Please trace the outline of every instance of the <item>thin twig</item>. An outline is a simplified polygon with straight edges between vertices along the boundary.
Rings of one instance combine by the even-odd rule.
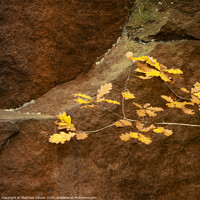
[[[110,124],[110,125],[104,127],[96,130],[90,131],[79,131],[77,132],[84,133],[82,132],[87,133],[93,133],[98,132],[107,128],[114,126],[114,124]]]
[[[164,81],[165,83],[174,95],[181,100],[190,100],[187,98],[185,98],[178,95],[169,85],[166,81]]]
[[[131,68],[130,66],[128,75],[125,85],[124,92],[126,92],[129,80],[130,80]],[[124,97],[122,97],[122,110],[124,118],[125,120],[126,118],[124,105]]]
[[[185,126],[198,127],[200,127],[200,125],[195,124],[191,124],[177,123],[163,122],[161,123],[154,123],[157,124],[161,124],[168,125],[172,125]]]

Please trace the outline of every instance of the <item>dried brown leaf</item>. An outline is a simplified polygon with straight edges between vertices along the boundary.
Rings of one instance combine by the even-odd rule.
[[[99,99],[103,97],[104,95],[109,93],[112,88],[112,83],[108,83],[108,84],[101,85],[100,89],[98,89],[97,99]]]

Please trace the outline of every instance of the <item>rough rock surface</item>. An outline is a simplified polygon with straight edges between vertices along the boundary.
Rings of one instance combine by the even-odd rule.
[[[0,99],[0,108],[15,108],[22,104],[40,96],[56,85],[76,78],[79,74],[87,72],[98,57],[105,53],[107,49],[112,47],[112,45],[120,35],[125,21],[129,12],[128,7],[132,4],[125,0],[121,1],[110,1],[106,0],[96,1],[78,0],[68,1],[58,0],[54,1],[46,0],[27,1],[11,0],[1,0],[1,10],[0,14],[1,30],[0,41],[1,45],[0,60],[0,95],[4,97]]]
[[[2,196],[20,195],[29,196],[36,196],[95,197],[101,200],[113,199],[118,200],[169,200],[173,199],[194,200],[199,200],[200,192],[200,159],[199,155],[200,149],[200,127],[173,125],[167,125],[166,127],[173,130],[174,134],[168,137],[161,134],[151,133],[153,142],[148,146],[135,140],[124,142],[119,139],[120,134],[137,130],[133,127],[119,128],[113,126],[98,132],[90,133],[88,138],[82,141],[78,141],[74,138],[65,144],[61,145],[52,144],[48,142],[49,135],[55,133],[56,129],[53,124],[53,116],[58,113],[64,111],[72,116],[72,121],[78,130],[87,131],[96,130],[111,124],[120,118],[112,112],[122,115],[122,106],[103,103],[109,111],[103,111],[95,108],[89,109],[81,109],[73,100],[72,94],[83,93],[94,97],[101,84],[112,82],[113,88],[106,98],[121,101],[120,95],[123,90],[130,70],[130,78],[127,88],[136,95],[134,101],[141,104],[149,102],[154,106],[164,107],[165,111],[153,119],[148,118],[144,119],[153,123],[171,122],[200,125],[199,112],[191,116],[183,114],[180,109],[170,109],[165,106],[166,102],[159,96],[165,94],[176,98],[166,84],[158,78],[147,80],[141,80],[133,75],[137,75],[134,70],[136,66],[125,57],[125,53],[130,50],[134,52],[135,56],[148,55],[152,56],[168,67],[180,68],[184,73],[182,78],[170,86],[178,95],[186,96],[179,88],[183,86],[190,89],[195,82],[199,81],[200,69],[198,65],[200,61],[200,47],[198,23],[199,17],[192,17],[192,23],[187,20],[192,13],[196,16],[199,5],[198,0],[192,4],[187,0],[181,1],[160,1],[162,5],[156,1],[151,1],[151,7],[144,9],[145,13],[138,12],[138,6],[133,10],[128,22],[124,28],[122,37],[111,50],[107,52],[93,70],[71,81],[55,87],[31,104],[20,108],[12,112],[0,111],[2,129],[4,130],[0,135],[3,144],[0,156],[0,192]],[[130,100],[125,102],[125,109],[126,117],[137,120],[136,109]],[[147,18],[149,10],[158,8],[154,19]],[[25,115],[26,112],[48,114],[52,116],[34,115]],[[142,27],[134,27],[138,20],[142,20]],[[181,31],[176,33],[178,22],[181,22]],[[180,33],[187,32],[187,37],[183,38]],[[180,13],[175,21],[173,13]],[[173,25],[175,34],[171,29]],[[195,30],[189,33],[189,29]]]

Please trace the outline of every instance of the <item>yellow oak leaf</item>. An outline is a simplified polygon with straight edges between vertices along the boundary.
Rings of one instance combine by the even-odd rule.
[[[200,92],[195,92],[197,93],[192,93],[199,98],[200,98]]]
[[[145,112],[151,117],[155,117],[157,115],[154,111],[146,109]]]
[[[112,104],[116,104],[120,105],[120,103],[116,101],[105,99],[103,99],[101,100]]]
[[[160,76],[161,79],[167,82],[171,82],[172,81],[170,77],[168,75],[161,71]]]
[[[139,117],[143,117],[147,115],[146,114],[144,109],[138,109],[140,110],[136,110],[137,114]]]
[[[194,111],[191,109],[187,109],[189,108],[182,107],[181,109],[185,114],[190,115],[194,115]]]
[[[155,112],[164,111],[163,108],[159,107],[148,107],[148,110],[157,111]]]
[[[58,126],[58,130],[64,130],[65,129],[69,131],[76,131],[76,129],[72,123],[70,126],[66,125],[60,125]]]
[[[92,100],[85,100],[81,98],[77,98],[79,99],[75,99],[73,100],[80,104],[87,104],[92,102]]]
[[[109,93],[112,88],[112,83],[108,83],[108,84],[101,85],[100,89],[98,89],[97,100],[103,97],[104,95]]]
[[[123,123],[124,126],[132,126],[132,125],[131,121],[123,119],[119,121],[122,123]]]
[[[148,145],[149,144],[152,142],[151,138],[148,137],[142,134],[139,134],[139,136],[138,140]]]
[[[198,82],[197,81],[194,85],[194,86],[191,90],[191,92],[192,94],[200,92],[200,83]]]
[[[141,56],[143,57],[132,58],[133,60],[138,61],[146,61],[148,58],[148,56]]]
[[[132,139],[133,138],[138,139],[139,137],[139,133],[135,132],[130,132],[129,135]]]
[[[166,105],[171,108],[175,107],[175,104],[173,103],[167,103]]]
[[[147,57],[149,58],[146,60],[146,64],[147,63],[152,66],[159,70],[160,70],[160,65],[157,61],[157,60],[151,57]]]
[[[183,71],[179,69],[174,69],[173,68],[169,69],[163,70],[169,73],[176,74],[182,74],[183,72]]]
[[[136,123],[136,128],[140,131],[144,128],[144,124],[143,124],[140,120],[136,121],[135,125]]]
[[[121,134],[120,137],[122,141],[126,141],[130,140],[130,136],[127,132],[126,134]]]
[[[163,133],[164,129],[163,127],[156,127],[158,128],[152,130],[156,133]]]
[[[134,102],[132,103],[139,108],[141,108],[143,107],[139,104]]]
[[[58,120],[59,118],[61,122],[63,122],[68,123],[66,124],[70,126],[71,124],[71,116],[69,115],[67,116],[66,112],[62,112],[64,113],[60,113],[60,114],[56,116]]]
[[[144,132],[148,132],[152,130],[153,129],[155,129],[155,126],[153,124],[147,127],[146,126],[145,128],[143,123],[140,123],[142,122],[138,120],[136,123],[136,127],[139,131]]]
[[[117,127],[124,127],[124,124],[119,121],[118,121],[113,124]]]
[[[146,72],[144,73],[148,76],[160,76],[160,72],[156,70],[152,69],[154,70],[151,70],[151,72]]]
[[[73,94],[75,98],[76,97],[78,97],[76,96],[81,97],[92,100],[92,98],[91,97],[84,94],[79,94],[81,93],[77,94]]]
[[[166,129],[163,127],[157,127],[157,128],[152,130],[156,133],[162,133],[166,136],[169,136],[173,134],[173,131],[168,129]]]
[[[186,93],[191,93],[185,88],[181,88],[182,91]]]
[[[76,136],[77,140],[82,140],[88,137],[88,134],[86,133],[76,133]]]
[[[186,104],[186,102],[180,102],[174,101],[174,104],[176,108],[183,108]]]
[[[60,134],[54,134],[50,136],[49,141],[49,142],[58,144],[59,143],[63,144],[66,142],[64,141],[69,141],[71,138],[72,137],[76,134],[74,133],[68,133],[68,134],[64,132],[60,132]]]
[[[163,133],[165,136],[169,136],[173,134],[173,131],[168,129],[164,129]]]
[[[132,125],[131,121],[123,119],[119,121],[117,121],[113,124],[117,127],[123,127],[128,126],[132,126]]]
[[[134,94],[133,94],[128,91],[124,92],[122,92],[122,96],[123,96],[125,100],[126,98],[126,100],[135,98]]]
[[[161,96],[162,98],[169,102],[173,103],[174,102],[172,98],[168,96],[162,95]]]
[[[191,95],[191,99],[190,99],[193,104],[198,104],[199,106],[200,102],[200,99],[197,97],[193,95]]]
[[[148,127],[143,128],[141,131],[142,132],[148,132],[154,129],[155,127],[153,124]]]
[[[143,108],[146,108],[150,106],[152,104],[148,103],[145,103],[147,104],[144,104]]]

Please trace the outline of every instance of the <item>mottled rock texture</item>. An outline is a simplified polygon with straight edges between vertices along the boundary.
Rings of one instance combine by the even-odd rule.
[[[0,108],[15,108],[22,104],[40,96],[56,85],[75,79],[78,75],[86,72],[91,68],[97,57],[101,56],[107,49],[112,47],[112,45],[120,35],[125,21],[128,14],[129,1],[101,0],[90,1],[84,0],[57,0],[53,1],[49,0],[24,1],[18,0],[1,0],[1,10],[0,15],[1,29],[0,42],[1,46],[0,57],[0,96],[5,97],[0,99]]]
[[[50,144],[48,140],[49,136],[57,131],[53,123],[53,117],[60,112],[65,111],[72,116],[72,121],[78,130],[87,131],[93,131],[111,124],[121,118],[112,112],[122,115],[122,106],[107,104],[101,104],[110,111],[93,108],[89,109],[81,109],[73,100],[73,93],[84,93],[93,97],[97,94],[97,90],[102,84],[112,82],[113,88],[106,98],[121,101],[121,94],[123,90],[130,70],[130,79],[126,88],[136,95],[134,101],[141,104],[149,102],[154,106],[164,107],[165,112],[161,112],[156,118],[145,118],[145,120],[154,123],[171,122],[200,125],[198,106],[195,114],[191,116],[186,115],[179,109],[170,109],[166,107],[166,101],[159,97],[164,94],[176,99],[176,97],[163,81],[158,78],[147,80],[142,80],[134,76],[136,65],[131,63],[125,56],[127,51],[133,51],[135,56],[150,55],[168,67],[180,68],[183,72],[183,77],[170,86],[178,95],[185,96],[180,87],[190,89],[195,82],[199,81],[200,68],[198,67],[200,62],[200,50],[198,12],[200,8],[199,1],[193,1],[193,5],[189,0],[177,1],[170,1],[151,1],[143,5],[148,7],[135,6],[127,23],[124,27],[122,37],[115,46],[102,57],[98,65],[94,65],[93,69],[71,81],[55,87],[39,98],[33,103],[12,112],[0,111],[2,132],[0,138],[3,144],[0,156],[0,192],[2,196],[20,195],[35,196],[96,197],[101,200],[121,200],[199,200],[200,192],[200,159],[199,155],[200,149],[200,127],[173,125],[167,125],[166,128],[173,130],[174,134],[168,137],[161,134],[151,133],[153,142],[148,146],[135,140],[124,142],[120,140],[120,134],[137,130],[135,126],[123,128],[111,127],[98,132],[90,133],[88,138],[79,142],[75,138],[63,145]],[[131,100],[125,102],[125,113],[128,118],[137,119],[136,110]],[[52,116],[40,115],[25,115],[26,112],[48,114]],[[153,9],[155,11],[154,15],[149,16]],[[179,13],[176,19],[174,13]],[[140,27],[135,25],[140,21]]]

